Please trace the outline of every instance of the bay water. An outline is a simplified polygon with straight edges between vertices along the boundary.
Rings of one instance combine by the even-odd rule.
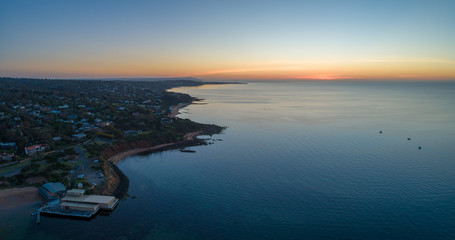
[[[217,85],[171,89],[204,99],[181,110],[179,117],[228,127],[221,135],[199,137],[209,139],[210,145],[189,148],[196,153],[181,152],[177,150],[127,158],[117,165],[130,179],[129,195],[136,197],[125,200],[108,216],[98,216],[90,221],[43,217],[39,226],[29,214],[36,206],[14,211],[0,211],[1,239],[455,239],[455,83],[445,82],[252,82],[247,84]]]

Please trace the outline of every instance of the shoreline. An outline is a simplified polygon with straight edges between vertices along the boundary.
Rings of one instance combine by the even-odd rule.
[[[18,187],[20,188],[15,188],[0,190],[0,210],[4,210],[17,208],[22,206],[31,204],[39,202],[43,202],[38,192],[38,188],[34,187]],[[172,149],[177,149],[186,146],[190,146],[201,145],[201,142],[196,141],[196,137],[202,133],[204,133],[201,131],[186,133],[184,137],[185,140],[177,143],[169,143],[161,144],[149,147],[131,149],[120,153],[111,157],[106,161],[116,165],[121,161],[131,156],[139,154],[150,154],[155,152],[171,150]],[[121,180],[118,184],[118,186],[121,185]]]
[[[172,146],[183,144],[186,142],[194,141],[196,137],[202,133],[202,131],[197,131],[195,132],[191,132],[184,135],[184,141],[182,142],[176,143],[174,142],[161,144],[149,147],[140,148],[136,148],[132,149],[122,152],[110,157],[107,161],[116,164],[125,159],[131,156],[138,154],[157,151],[162,150],[167,150]],[[180,114],[179,110],[192,104],[192,102],[188,103],[180,103],[176,106],[172,107],[172,113],[167,116],[170,118],[176,118],[178,114]]]
[[[116,154],[108,158],[106,161],[109,167],[110,176],[115,175],[107,182],[107,187],[102,190],[102,194],[114,195],[120,199],[124,198],[128,196],[129,180],[127,176],[118,168],[117,164],[121,161],[129,157],[140,154],[147,154],[181,148],[192,146],[205,145],[207,144],[205,140],[198,140],[197,136],[206,132],[200,129],[199,131],[190,132],[185,134],[182,141],[165,143],[148,147],[134,148]],[[176,119],[178,114],[180,114],[179,110],[192,104],[194,102],[192,101],[188,103],[179,103],[178,105],[171,108],[172,113],[167,115],[170,118]],[[207,133],[210,135],[221,132],[224,127],[219,127],[222,129],[217,132],[211,132],[209,129]]]
[[[5,210],[17,208],[24,205],[28,205],[33,203],[42,202],[40,195],[38,193],[38,188],[34,187],[25,187],[21,188],[15,188],[0,190],[0,210]]]
[[[192,102],[190,103],[179,103],[178,105],[171,108],[172,113],[171,113],[167,116],[170,118],[176,118],[178,114],[180,114],[179,110],[185,107],[190,105],[191,104],[192,104]]]
[[[114,155],[105,161],[114,166],[110,166],[110,168],[117,176],[117,186],[113,189],[104,188],[103,192],[111,195],[116,192],[121,192],[120,195],[127,195],[129,182],[127,176],[117,167],[117,163],[129,157],[139,154],[148,154],[191,146],[206,145],[206,140],[198,140],[197,136],[205,133],[201,131],[190,132],[185,134],[183,140],[179,142],[173,142],[161,144],[149,147],[137,148],[127,150]],[[14,209],[22,206],[40,202],[43,202],[38,192],[38,188],[34,187],[17,187],[15,188],[0,190],[0,210]],[[167,116],[170,118],[176,118],[178,114],[180,114],[179,110],[192,104],[192,102],[188,103],[180,103],[176,106],[172,107],[172,113]],[[119,175],[123,175],[124,179],[122,182]],[[215,133],[207,133],[211,135]]]
[[[175,145],[177,143],[164,143],[166,144],[162,144],[150,147],[142,148],[137,148],[122,152],[111,157],[106,161],[108,161],[114,163],[112,164],[116,164],[125,159],[131,156],[142,153],[150,151],[158,150],[166,147]]]
[[[131,149],[117,154],[109,158],[107,161],[116,164],[125,159],[131,156],[144,153],[154,152],[162,150],[163,151],[168,150],[175,146],[176,147],[180,147],[180,145],[190,144],[191,143],[197,139],[195,138],[203,132],[201,131],[197,131],[195,132],[191,132],[184,135],[184,141],[175,143],[175,142],[161,144],[149,147]]]

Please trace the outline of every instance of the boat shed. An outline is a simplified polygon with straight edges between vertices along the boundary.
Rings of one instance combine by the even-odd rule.
[[[66,188],[62,183],[58,182],[51,182],[44,184],[39,190],[40,195],[47,201],[47,202],[56,200],[64,195],[66,191]]]

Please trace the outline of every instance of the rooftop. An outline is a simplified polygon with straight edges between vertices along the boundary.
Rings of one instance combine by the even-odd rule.
[[[69,195],[84,195],[85,191],[84,189],[70,189],[72,190],[68,190],[67,193]]]
[[[92,203],[108,204],[115,200],[115,197],[111,196],[94,195],[74,196],[69,196],[67,195],[62,199],[64,202],[67,201],[77,202]]]
[[[43,187],[47,189],[49,192],[54,193],[60,192],[63,191],[63,192],[66,191],[66,188],[62,183],[58,182],[50,182],[43,185]]]
[[[91,211],[96,210],[99,208],[99,205],[95,203],[89,203],[71,202],[63,202],[59,205],[62,207],[74,207],[90,209]]]

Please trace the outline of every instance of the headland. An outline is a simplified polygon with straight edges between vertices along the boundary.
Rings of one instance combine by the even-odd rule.
[[[38,187],[47,182],[61,182],[69,189],[82,186],[90,194],[114,195],[119,198],[127,197],[129,183],[128,179],[115,164],[130,156],[206,144],[206,140],[198,139],[197,135],[211,135],[221,133],[224,128],[216,125],[197,123],[190,120],[177,118],[180,109],[187,106],[197,99],[186,94],[169,92],[170,88],[186,86],[199,86],[207,84],[227,84],[218,82],[208,82],[181,80],[165,81],[147,81],[57,80],[0,78],[0,89],[4,93],[1,98],[0,127],[7,130],[1,137],[2,159],[0,166],[0,197],[1,207],[7,208],[18,207],[23,204],[39,201]],[[18,94],[25,96],[19,99],[13,98]],[[23,135],[17,135],[17,129],[21,129]]]

